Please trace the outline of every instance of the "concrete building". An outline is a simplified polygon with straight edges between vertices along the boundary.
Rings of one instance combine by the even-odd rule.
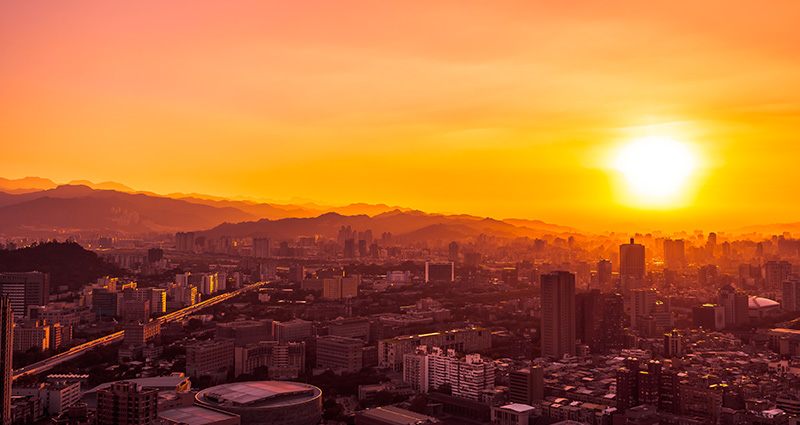
[[[78,402],[81,396],[80,383],[75,382],[71,383],[61,382],[56,383],[42,383],[26,386],[12,387],[12,394],[16,396],[34,396],[41,399],[43,408],[46,414],[53,416],[61,413],[67,410],[67,408]]]
[[[271,425],[275,424],[290,425],[315,425],[320,421],[322,413],[322,393],[319,388],[306,384],[294,382],[262,381],[252,381],[226,384],[208,388],[196,393],[196,402],[201,406],[225,411],[240,416],[242,423],[257,425]]]
[[[542,350],[542,356],[559,359],[566,355],[574,356],[576,351],[575,302],[575,275],[565,271],[556,271],[549,274],[541,275],[542,325],[542,340],[541,344]]]
[[[204,375],[210,375],[214,381],[221,382],[228,378],[228,374],[233,372],[234,362],[234,341],[229,339],[217,339],[193,344],[186,347],[186,371],[188,375],[195,379]]]
[[[299,319],[295,319],[287,322],[273,322],[273,331],[274,339],[278,341],[297,341],[309,338],[312,336],[313,330],[313,326],[312,322]]]
[[[49,303],[50,287],[50,279],[49,274],[38,272],[10,273],[0,273],[0,294],[9,296],[11,308],[16,318],[23,318],[27,311],[28,306],[44,306]]]
[[[453,396],[475,400],[480,400],[482,391],[494,387],[495,367],[493,362],[481,359],[480,355],[470,354],[463,358],[458,357],[453,349],[445,351],[435,346],[429,352],[422,346],[417,353],[404,355],[404,368],[403,372],[404,380],[410,384],[412,388],[419,388],[423,393],[446,385],[450,387]]]
[[[263,341],[258,343],[235,347],[234,374],[237,378],[240,374],[252,374],[258,367],[266,367],[270,378],[277,380],[295,378],[305,371],[305,342],[289,342]]]
[[[272,330],[273,324],[271,320],[261,321],[241,320],[236,322],[220,323],[216,324],[216,337],[219,338],[233,339],[236,346],[243,346],[273,339]]]
[[[318,368],[326,368],[338,373],[354,373],[360,371],[363,367],[363,358],[362,349],[364,345],[363,340],[329,335],[317,337],[316,364]]]
[[[492,406],[491,409],[491,423],[494,425],[528,425],[531,419],[536,417],[536,410],[533,406],[517,403],[513,403],[500,407]]]
[[[710,330],[714,330],[723,329],[725,326],[725,309],[721,306],[710,304],[704,304],[703,306],[697,307],[693,307],[692,311],[693,315],[693,325],[696,327],[701,327]]]
[[[323,279],[323,299],[336,300],[357,297],[361,279],[359,275],[351,277],[332,277]]]
[[[143,425],[152,424],[156,419],[158,396],[158,389],[144,388],[132,382],[122,381],[113,384],[109,387],[97,391],[97,425]]]
[[[544,398],[544,392],[543,369],[540,365],[517,370],[509,372],[509,402],[526,405],[531,405],[535,402]]]
[[[425,282],[452,282],[455,280],[454,267],[454,261],[449,261],[447,262],[425,262]]]
[[[379,366],[388,367],[395,371],[402,371],[404,355],[413,354],[418,346],[423,345],[430,347],[438,347],[444,350],[452,349],[460,353],[481,351],[491,348],[491,332],[483,328],[466,328],[434,333],[411,335],[405,335],[379,341],[378,350]]]
[[[50,335],[51,327],[42,321],[23,321],[14,325],[13,330],[13,348],[14,352],[23,353],[32,348],[36,348],[40,351],[44,351],[50,348]]]

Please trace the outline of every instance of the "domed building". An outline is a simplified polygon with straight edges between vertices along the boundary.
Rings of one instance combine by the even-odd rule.
[[[236,414],[240,416],[242,423],[258,425],[262,424],[297,425],[314,425],[318,423],[322,414],[322,391],[317,387],[302,383],[283,381],[252,381],[225,384],[205,389],[196,394],[198,404]]]
[[[770,317],[780,313],[780,303],[776,301],[766,298],[753,296],[749,298],[748,305],[749,315],[751,319],[761,319],[765,317]]]

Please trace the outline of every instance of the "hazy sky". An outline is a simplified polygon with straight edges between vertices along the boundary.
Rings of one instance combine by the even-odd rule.
[[[163,193],[179,191],[285,199],[300,197],[336,204],[361,202],[397,204],[426,210],[538,219],[592,229],[610,229],[628,222],[662,229],[730,228],[746,224],[800,221],[796,192],[800,126],[800,1],[781,1],[462,1],[203,1],[71,2],[38,1],[2,1],[0,20],[0,177],[42,176],[58,181],[81,179],[120,182],[135,188]],[[685,144],[696,156],[698,166],[677,201],[653,211],[634,202],[613,162],[622,149],[640,137],[661,135]]]

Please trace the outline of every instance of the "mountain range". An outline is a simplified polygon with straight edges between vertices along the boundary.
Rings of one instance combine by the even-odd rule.
[[[498,220],[467,215],[432,214],[396,206],[357,203],[339,207],[327,207],[309,203],[297,204],[276,204],[223,198],[205,195],[176,193],[165,195],[139,191],[115,182],[94,183],[81,180],[59,185],[48,179],[29,177],[17,180],[0,179],[0,233],[10,236],[21,236],[54,232],[98,232],[106,234],[129,235],[149,233],[170,233],[180,231],[197,231],[209,236],[228,236],[241,237],[267,235],[279,239],[289,239],[299,235],[321,235],[335,238],[343,225],[362,231],[370,228],[377,237],[384,231],[412,240],[433,239],[458,240],[483,234],[501,237],[537,236],[546,233],[575,232],[572,228],[531,220]]]

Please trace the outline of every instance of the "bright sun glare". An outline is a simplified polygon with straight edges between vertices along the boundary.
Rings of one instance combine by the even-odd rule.
[[[636,192],[651,199],[664,199],[673,196],[682,186],[695,168],[695,160],[692,154],[685,145],[668,138],[660,137],[648,137],[636,141],[624,149],[617,160],[616,168],[625,175]]]

